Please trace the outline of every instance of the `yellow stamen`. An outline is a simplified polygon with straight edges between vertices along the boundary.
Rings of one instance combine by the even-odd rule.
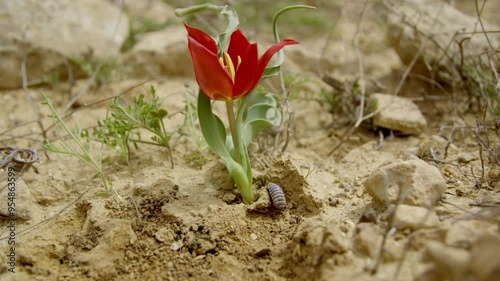
[[[238,69],[241,63],[241,61],[242,61],[240,56],[238,55],[237,59],[238,61],[237,65],[236,70]]]
[[[235,78],[235,70],[234,65],[228,53],[227,52],[223,52],[223,56],[227,67],[227,69],[234,84]]]

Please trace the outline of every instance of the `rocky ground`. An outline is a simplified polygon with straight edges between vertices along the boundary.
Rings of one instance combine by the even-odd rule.
[[[275,131],[264,132],[251,147],[255,187],[259,200],[253,206],[242,203],[222,162],[199,141],[199,134],[185,125],[171,138],[173,169],[166,148],[144,145],[131,150],[130,167],[114,150],[104,147],[104,173],[120,196],[95,196],[103,188],[98,175],[75,158],[43,151],[43,126],[47,140],[59,140],[40,92],[46,93],[61,113],[68,114],[67,123],[89,129],[106,116],[109,98],[119,94],[128,103],[153,85],[169,114],[167,128],[173,131],[185,122],[186,101],[195,101],[196,88],[182,20],[176,17],[173,8],[184,7],[174,1],[118,1],[92,0],[75,2],[53,1],[11,1],[0,4],[3,15],[0,19],[0,105],[0,145],[37,149],[40,159],[16,178],[16,216],[14,232],[9,214],[7,189],[2,186],[0,208],[1,235],[0,280],[426,280],[500,280],[500,141],[500,121],[489,108],[499,107],[498,68],[499,34],[473,31],[500,31],[499,2],[486,2],[479,23],[474,1],[454,1],[454,7],[440,1],[370,1],[366,4],[337,1],[306,1],[319,7],[314,11],[297,11],[282,23],[282,36],[300,40],[300,45],[287,47],[284,69],[293,117],[292,136],[284,153],[284,133],[275,145]],[[244,31],[264,46],[271,44],[270,27],[254,24],[266,22],[263,1],[245,1],[244,8],[236,6]],[[283,187],[288,207],[280,211],[271,205],[265,186],[270,181]],[[183,19],[209,29],[223,30],[218,18],[209,14]],[[266,88],[279,94],[280,82],[278,78],[262,83]],[[362,93],[365,92],[365,120],[357,124]],[[486,49],[491,51],[487,68],[479,59]],[[491,88],[488,78],[492,68],[497,75]],[[0,175],[3,186],[9,176],[4,170]],[[15,269],[9,264],[11,252],[15,254]],[[310,17],[297,17],[302,13],[317,13]],[[9,242],[15,235],[15,251]],[[94,152],[101,146],[93,142]]]

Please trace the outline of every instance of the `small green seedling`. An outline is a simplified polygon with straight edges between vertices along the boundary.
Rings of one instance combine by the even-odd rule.
[[[173,158],[170,144],[170,140],[173,132],[168,132],[165,127],[164,119],[168,117],[168,111],[161,108],[161,102],[157,96],[155,88],[152,85],[150,89],[151,97],[151,101],[147,102],[143,93],[138,98],[134,98],[134,104],[126,106],[122,105],[120,98],[116,98],[110,105],[108,112],[108,116],[102,121],[98,122],[98,126],[94,131],[94,136],[103,143],[120,152],[123,158],[130,167],[130,144],[133,144],[136,148],[138,143],[149,144],[164,147],[168,150],[170,158],[171,167],[174,168]],[[151,141],[141,140],[140,129],[148,131],[153,134]]]
[[[57,144],[52,142],[47,141],[43,146],[44,149],[49,152],[65,154],[77,158],[89,167],[98,173],[101,179],[105,191],[96,194],[100,196],[108,196],[113,193],[121,198],[113,187],[112,182],[106,179],[102,166],[102,150],[100,151],[98,159],[93,157],[90,140],[87,131],[83,130],[76,125],[73,131],[69,129],[69,128],[60,115],[56,110],[48,97],[42,92],[44,99],[43,104],[47,105],[51,112],[50,118],[51,117],[60,140]],[[64,132],[68,134],[70,138],[68,140],[64,133]]]

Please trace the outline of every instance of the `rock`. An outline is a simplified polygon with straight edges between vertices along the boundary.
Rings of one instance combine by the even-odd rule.
[[[175,235],[172,230],[166,227],[161,227],[163,228],[158,229],[154,235],[155,238],[158,242],[163,243],[167,243],[174,240],[174,235]]]
[[[384,39],[386,31],[381,26],[373,24],[368,24],[363,26],[361,31],[356,30],[357,27],[347,20],[340,20],[335,22],[335,27],[334,31],[328,39],[323,37],[317,38],[289,38],[299,40],[301,44],[292,46],[286,49],[286,67],[290,67],[290,64],[294,64],[293,70],[300,72],[325,73],[358,73],[358,56],[352,42],[352,37],[357,31],[363,34],[360,38],[360,47],[363,54],[363,62],[366,73],[370,73],[370,77],[379,78],[384,77],[390,74],[393,69],[397,69],[401,65],[401,61],[395,51],[389,48],[379,48],[386,45]],[[346,7],[339,3],[330,2],[334,5],[338,6],[336,11],[342,11]],[[339,16],[331,15],[336,18],[342,18]]]
[[[389,262],[397,262],[402,259],[403,259],[407,249],[406,250],[406,246],[403,241],[399,241],[393,236],[391,237],[387,237],[384,244],[383,253],[382,251],[384,261]]]
[[[0,55],[0,88],[13,88],[20,87],[22,77],[19,71],[22,59],[22,51],[26,54],[26,64],[29,80],[40,79],[50,71],[61,64],[65,58],[82,56],[92,50],[94,55],[98,57],[114,56],[119,54],[121,46],[127,37],[129,32],[128,18],[122,14],[119,8],[101,0],[75,1],[39,1],[30,0],[26,1],[0,1],[0,10],[4,14],[0,18],[0,44],[2,51]]]
[[[306,218],[301,222],[287,247],[285,264],[292,275],[293,273],[296,280],[333,280],[329,270],[337,265],[349,263],[352,253],[351,239],[347,239],[346,234],[341,231],[341,226],[338,221],[333,221],[326,216]],[[327,273],[330,279],[323,279],[319,276],[326,276]],[[337,280],[351,280],[349,279],[334,279]]]
[[[387,164],[380,167],[371,174],[365,182],[364,186],[368,193],[375,199],[381,202],[385,202],[387,206],[398,202],[400,196],[402,204],[425,207],[433,206],[441,197],[447,188],[446,183],[441,174],[437,168],[428,164],[424,161],[419,159],[410,160]]]
[[[500,280],[500,235],[497,234],[495,235],[490,234],[479,237],[472,246],[470,264],[471,270],[479,281],[489,281]]]
[[[461,220],[452,224],[448,231],[446,235],[445,242],[447,245],[452,246],[466,248],[470,248],[473,243],[481,236],[487,234],[494,234],[498,233],[499,229],[498,224],[492,223],[488,221],[484,220]]]
[[[429,159],[445,160],[448,159],[455,159],[460,152],[460,151],[454,144],[450,143],[446,139],[438,135],[434,135],[429,138],[423,139],[419,144],[418,150],[416,154],[419,158],[424,159],[428,158]]]
[[[191,58],[187,46],[187,34],[185,28],[180,26],[171,26],[159,31],[146,33],[138,42],[130,52],[125,55],[125,63],[133,66],[133,75],[140,76],[154,76],[160,74],[167,75],[190,76],[194,76]]]
[[[470,60],[479,58],[480,54],[491,47],[482,32],[478,32],[477,21],[477,16],[469,16],[461,12],[445,2],[403,1],[398,1],[398,6],[393,8],[397,11],[389,13],[388,20],[387,33],[390,43],[395,49],[403,62],[408,65],[419,51],[420,45],[425,44],[422,54],[415,64],[412,70],[419,73],[429,74],[429,65],[434,74],[438,68],[446,69],[461,59],[460,46],[455,42],[461,42],[466,54],[471,53],[476,55],[465,59],[465,63],[475,63]],[[498,46],[500,42],[500,34],[488,34],[492,46]],[[484,30],[499,30],[500,26],[489,24],[483,19]]]
[[[468,163],[472,161],[477,160],[478,158],[477,156],[471,153],[463,153],[459,155],[458,156],[458,161],[462,163]]]
[[[316,217],[314,218],[306,218],[298,227],[291,242],[289,249],[295,249],[288,254],[291,254],[291,259],[303,261],[299,265],[305,266],[310,270],[312,270],[323,263],[328,258],[338,254],[341,254],[351,249],[351,247],[349,239],[345,239],[340,229],[339,224],[335,221],[326,221],[321,218]],[[298,266],[295,270],[300,270],[302,266]]]
[[[372,98],[377,100],[377,110],[381,110],[373,116],[373,124],[376,126],[408,134],[415,134],[417,135],[421,133],[426,129],[427,123],[424,117],[420,111],[417,105],[410,100],[400,97],[392,95],[378,93],[370,95]]]
[[[431,240],[427,243],[424,255],[424,260],[429,260],[433,265],[434,269],[438,276],[438,280],[469,280],[464,278],[467,274],[470,261],[470,256],[469,252],[463,249],[450,247],[436,241]]]
[[[353,243],[353,248],[355,252],[372,258],[375,258],[380,252],[381,247],[383,239],[380,228],[376,224],[372,223],[359,223],[356,228],[356,232]]]
[[[172,7],[160,0],[131,1],[124,1],[106,0],[114,4],[120,8],[123,2],[125,12],[129,17],[132,21],[136,21],[141,22],[148,21],[153,22],[157,24],[164,24],[173,19],[178,20]]]
[[[0,198],[0,220],[4,219],[7,220],[18,220],[16,219],[25,220],[31,220],[38,221],[42,215],[42,210],[31,196],[29,189],[24,182],[21,177],[17,176],[12,181],[8,181],[9,177],[8,172],[0,168],[0,181],[1,185]],[[15,203],[15,208],[12,212],[9,210],[9,203]],[[8,183],[13,183],[9,187]],[[14,194],[9,194],[9,192],[14,192]]]
[[[394,222],[395,226],[399,229],[404,229],[408,228],[414,230],[422,228],[430,228],[435,227],[439,225],[439,220],[434,210],[427,209],[422,207],[399,204],[401,205],[398,205],[394,214]]]

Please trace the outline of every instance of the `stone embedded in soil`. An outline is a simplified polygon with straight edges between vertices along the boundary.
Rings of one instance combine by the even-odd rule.
[[[63,63],[66,58],[82,56],[92,50],[93,56],[104,57],[118,55],[122,45],[129,34],[128,18],[121,11],[118,7],[101,0],[89,0],[85,1],[37,1],[0,1],[0,10],[4,12],[0,20],[0,44],[3,50],[0,54],[0,88],[15,88],[20,87],[22,78],[20,68],[23,53],[18,50],[24,50],[27,55],[26,66],[29,76],[29,80],[41,79]]]
[[[339,223],[322,217],[305,218],[298,227],[291,242],[287,247],[288,250],[286,254],[291,266],[289,270],[293,271],[297,276],[298,280],[309,280],[312,274],[319,274],[318,269],[329,266],[335,259],[344,260],[345,258],[343,254],[349,251],[352,247],[350,239],[346,239],[345,235],[341,230]],[[298,259],[302,262],[297,263]]]
[[[491,234],[493,235],[498,233],[499,227],[497,223],[493,223],[487,220],[461,220],[453,223],[450,227],[446,235],[445,239],[445,243],[450,246],[468,248],[481,236],[487,234]]]
[[[477,15],[466,15],[451,5],[441,1],[399,1],[395,12],[388,12],[387,35],[390,43],[394,48],[403,62],[408,65],[412,62],[422,45],[425,47],[413,67],[412,72],[435,75],[437,69],[448,69],[462,57],[461,52],[467,54],[471,52],[482,52],[479,50],[490,50],[490,44],[483,34],[477,32]],[[488,23],[483,17],[482,22],[485,30],[500,30],[499,26]],[[500,36],[487,36],[493,46],[498,46],[500,42]],[[463,61],[468,65],[478,63],[471,60],[478,58],[469,56]],[[461,44],[450,44],[450,42],[461,42]]]
[[[408,99],[392,95],[377,93],[370,96],[377,101],[377,110],[381,110],[373,116],[373,125],[380,127],[389,129],[394,131],[398,131],[405,134],[413,134],[417,135],[423,132],[427,128],[427,123],[418,106],[410,100]]]
[[[458,156],[458,161],[462,163],[468,163],[472,161],[477,160],[478,158],[477,156],[471,153],[463,153],[459,155]]]
[[[160,25],[166,23],[170,20],[177,20],[174,9],[172,7],[160,0],[134,1],[124,1],[124,2],[112,0],[106,0],[121,8],[122,4],[126,13],[130,18],[130,19],[135,21],[137,25],[141,24],[143,25],[148,22]]]
[[[498,232],[495,234],[487,234],[480,237],[476,240],[472,246],[471,253],[471,270],[477,278],[478,280],[483,281],[496,280],[500,280],[500,236]]]
[[[176,26],[171,26],[159,31],[150,32],[141,37],[132,50],[125,55],[125,63],[133,66],[132,75],[142,77],[149,77],[161,74],[162,75],[192,76],[193,74],[191,58],[187,47],[187,37],[185,28],[181,25]]]
[[[467,275],[470,261],[470,253],[465,249],[450,247],[445,245],[437,241],[432,240],[427,242],[426,248],[424,254],[424,260],[429,261],[432,265],[433,273],[435,279],[421,279],[424,280],[470,280],[468,279],[457,279],[458,277]]]
[[[167,242],[175,240],[174,239],[174,235],[173,231],[169,228],[165,227],[161,227],[163,228],[158,229],[154,235],[155,239],[159,242],[163,243]]]
[[[399,229],[404,229],[408,228],[414,230],[422,228],[426,228],[437,227],[440,223],[438,218],[434,210],[416,206],[411,206],[401,204],[397,206],[394,216],[393,222],[395,226]]]
[[[2,189],[3,189],[0,193],[0,198],[3,198],[0,201],[0,219],[7,219],[34,220],[36,221],[40,219],[42,215],[42,211],[38,204],[33,199],[30,194],[29,189],[21,177],[17,177],[15,180],[15,197],[13,202],[15,203],[15,211],[11,213],[8,209],[9,197],[8,195],[9,191],[7,184],[7,180],[8,176],[6,171],[0,168],[0,183],[2,183]]]
[[[376,200],[385,203],[387,206],[398,203],[400,196],[402,204],[426,207],[433,206],[439,200],[446,190],[446,183],[439,170],[419,158],[406,161],[401,161],[384,165],[375,170],[363,184],[369,194]]]
[[[437,135],[434,135],[429,138],[427,137],[422,140],[419,144],[416,154],[419,158],[424,159],[424,158],[433,159],[444,160],[452,158],[453,161],[460,152],[459,148],[449,141],[442,137]]]
[[[356,228],[356,233],[353,242],[355,252],[366,256],[374,258],[380,251],[383,239],[380,228],[376,224],[372,223],[359,223]]]

